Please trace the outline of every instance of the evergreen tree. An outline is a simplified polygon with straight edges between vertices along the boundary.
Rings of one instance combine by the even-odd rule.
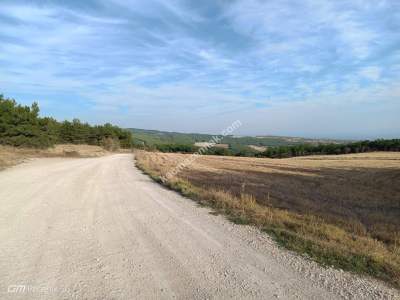
[[[46,117],[42,118],[39,115],[40,110],[38,105],[35,101],[30,107],[17,104],[14,99],[8,99],[0,94],[0,144],[21,147],[26,147],[45,148],[58,143],[89,144],[103,146],[113,149],[121,147],[130,148],[133,142],[131,133],[116,126],[110,124],[106,124],[101,126],[91,126],[86,123],[82,123],[79,119],[75,119],[71,122],[67,121],[60,123],[54,119]]]

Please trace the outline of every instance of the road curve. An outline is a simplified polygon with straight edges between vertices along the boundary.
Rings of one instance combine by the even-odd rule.
[[[352,275],[332,270],[325,270],[312,263],[279,248],[267,236],[250,227],[231,224],[221,216],[213,216],[207,208],[198,207],[195,203],[159,186],[135,168],[132,154],[118,154],[98,158],[80,159],[64,159],[60,158],[40,159],[0,172],[0,299],[154,299],[158,298],[199,299],[243,298],[282,299],[336,299],[340,297],[362,296],[362,289],[369,293],[374,288],[373,294],[368,295],[396,297],[396,292],[374,281],[358,279]]]

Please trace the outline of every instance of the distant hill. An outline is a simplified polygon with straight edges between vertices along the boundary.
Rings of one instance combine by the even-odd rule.
[[[265,149],[265,147],[282,146],[289,146],[303,144],[327,144],[349,142],[343,140],[321,139],[314,139],[295,137],[273,136],[240,136],[230,135],[225,137],[221,140],[221,144],[227,144],[230,148],[247,147],[255,149]],[[163,144],[180,144],[193,145],[196,143],[205,143],[210,141],[214,135],[208,134],[171,132],[154,130],[151,130],[132,128],[127,129],[133,133],[135,144],[144,144],[148,146],[151,146]]]

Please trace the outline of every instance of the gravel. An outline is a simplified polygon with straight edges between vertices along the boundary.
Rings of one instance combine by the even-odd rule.
[[[132,156],[127,153],[103,157],[86,159],[40,159],[0,172],[0,299],[132,299],[136,298],[191,299],[219,299],[223,298],[256,299],[400,299],[399,291],[373,279],[330,268],[324,268],[306,258],[281,248],[267,235],[253,227],[233,224],[221,216],[213,216],[209,208],[199,207],[196,203],[158,185],[134,167]]]

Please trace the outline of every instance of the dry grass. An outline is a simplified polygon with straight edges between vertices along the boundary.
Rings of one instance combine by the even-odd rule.
[[[370,274],[400,286],[400,153],[390,153],[386,152],[336,156],[318,156],[284,159],[262,159],[231,157],[202,156],[165,184],[188,196],[207,203],[237,222],[254,224],[273,235],[281,244],[293,250],[307,254],[319,262],[362,273]],[[172,168],[185,159],[185,154],[174,154],[141,152],[136,154],[139,165],[154,178],[164,175]]]
[[[44,150],[38,149],[18,148],[6,146],[0,146],[0,170],[23,162],[27,160],[32,158],[43,157],[97,157],[111,153],[98,146],[84,145],[76,145],[66,144],[64,145],[56,145],[55,147]]]

